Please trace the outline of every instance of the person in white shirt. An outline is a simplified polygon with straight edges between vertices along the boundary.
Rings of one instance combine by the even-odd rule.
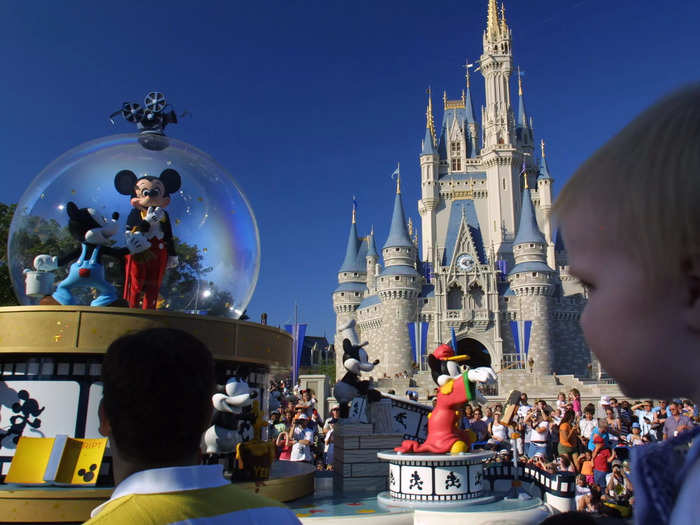
[[[597,426],[597,421],[593,417],[593,412],[586,410],[584,412],[584,416],[579,422],[579,435],[586,445],[590,439],[592,431]]]
[[[294,429],[292,434],[294,442],[290,457],[291,461],[297,461],[312,462],[313,458],[310,446],[314,440],[314,433],[312,429],[308,427],[309,419],[303,411],[296,416]]]

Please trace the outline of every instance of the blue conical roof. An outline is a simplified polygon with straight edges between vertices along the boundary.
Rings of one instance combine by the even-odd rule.
[[[433,141],[433,137],[430,128],[426,127],[425,137],[423,141],[421,156],[422,155],[434,154],[437,153]]]
[[[525,188],[523,191],[521,211],[518,231],[512,245],[527,243],[535,243],[546,244],[545,238],[538,227],[529,189]]]
[[[347,243],[346,254],[342,265],[338,272],[356,272],[365,271],[365,265],[364,261],[358,262],[358,254],[361,242],[357,235],[357,229],[354,221],[351,225],[350,231]]]
[[[519,127],[527,128],[528,126],[527,118],[526,113],[523,95],[521,91],[519,94],[518,123]]]
[[[376,247],[374,236],[374,232],[373,234],[372,232],[368,238],[368,246],[367,257],[373,256],[374,257],[378,257],[378,253]]]
[[[547,164],[545,155],[543,153],[540,160],[540,163],[538,173],[538,179],[552,179],[549,172]]]
[[[467,86],[466,91],[466,107],[465,111],[466,111],[465,119],[467,123],[475,123],[473,108],[472,100],[469,86]]]
[[[397,191],[395,198],[391,224],[389,235],[383,247],[383,248],[394,247],[412,247],[413,245],[409,236],[406,224],[405,216],[401,198],[401,194]]]

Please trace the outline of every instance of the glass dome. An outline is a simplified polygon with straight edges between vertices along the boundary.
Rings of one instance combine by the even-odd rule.
[[[36,293],[28,297],[24,271],[31,270],[34,257],[40,254],[60,256],[80,247],[68,231],[67,203],[72,201],[80,208],[92,208],[109,220],[114,212],[120,213],[115,247],[125,247],[126,219],[132,209],[129,196],[120,194],[115,187],[115,175],[122,170],[131,170],[137,177],[150,176],[158,177],[165,169],[175,169],[181,177],[181,188],[172,195],[167,209],[179,262],[176,267],[166,270],[157,302],[158,309],[239,318],[251,299],[258,278],[260,262],[260,245],[257,224],[250,205],[232,177],[207,154],[180,140],[160,135],[135,133],[110,136],[85,143],[65,153],[44,169],[34,180],[19,201],[10,228],[8,258],[14,290],[21,304],[37,304],[40,298]],[[124,284],[124,265],[117,259],[103,257],[106,277],[121,297]],[[55,285],[69,273],[67,265],[53,272]],[[89,288],[80,304],[89,304]]]

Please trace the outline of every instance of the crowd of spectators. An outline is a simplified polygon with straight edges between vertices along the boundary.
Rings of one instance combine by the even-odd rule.
[[[512,424],[508,426],[501,424],[504,406],[500,404],[482,406],[466,405],[461,420],[461,428],[473,430],[476,438],[475,448],[491,449],[499,452],[496,461],[512,461],[512,453],[517,453],[520,462],[534,465],[550,474],[568,472],[576,475],[576,501],[578,510],[628,516],[634,499],[634,491],[630,478],[629,448],[650,442],[670,439],[700,423],[695,405],[689,400],[657,401],[648,400],[635,404],[603,395],[597,404],[590,403],[582,407],[579,392],[574,388],[567,394],[561,393],[553,406],[540,399],[531,406],[526,393],[522,393]]]
[[[324,420],[322,415],[318,412],[316,394],[310,389],[302,389],[299,383],[289,388],[290,381],[282,380],[271,384],[270,389],[275,401],[275,405],[280,405],[271,410],[267,437],[275,442],[277,449],[277,456],[279,460],[306,462],[315,465],[318,470],[333,470],[334,430],[339,414],[339,406],[333,406],[330,411],[330,416]]]

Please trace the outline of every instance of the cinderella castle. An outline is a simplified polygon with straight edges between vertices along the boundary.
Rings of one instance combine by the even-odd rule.
[[[388,239],[375,239],[374,233],[359,237],[354,208],[345,255],[338,273],[338,285],[332,295],[337,328],[335,348],[342,349],[341,328],[354,318],[361,341],[368,341],[369,360],[381,360],[371,375],[380,383],[407,374],[427,378],[425,356],[440,344],[456,340],[458,352],[470,355],[472,366],[491,365],[498,374],[500,395],[516,387],[545,395],[572,386],[595,393],[585,386],[605,382],[605,376],[584,340],[578,321],[586,300],[585,290],[568,272],[566,252],[550,221],[553,179],[548,168],[543,140],[536,146],[532,119],[526,111],[521,78],[518,74],[517,111],[511,99],[511,77],[513,73],[512,34],[505,17],[505,8],[489,0],[482,52],[477,68],[484,80],[484,101],[479,122],[473,107],[468,64],[465,85],[459,98],[450,100],[444,92],[441,126],[435,128],[432,101],[428,98],[425,135],[419,157],[422,197],[417,203],[421,221],[420,230],[406,221],[398,174]],[[337,352],[337,374],[342,376],[342,350]]]

